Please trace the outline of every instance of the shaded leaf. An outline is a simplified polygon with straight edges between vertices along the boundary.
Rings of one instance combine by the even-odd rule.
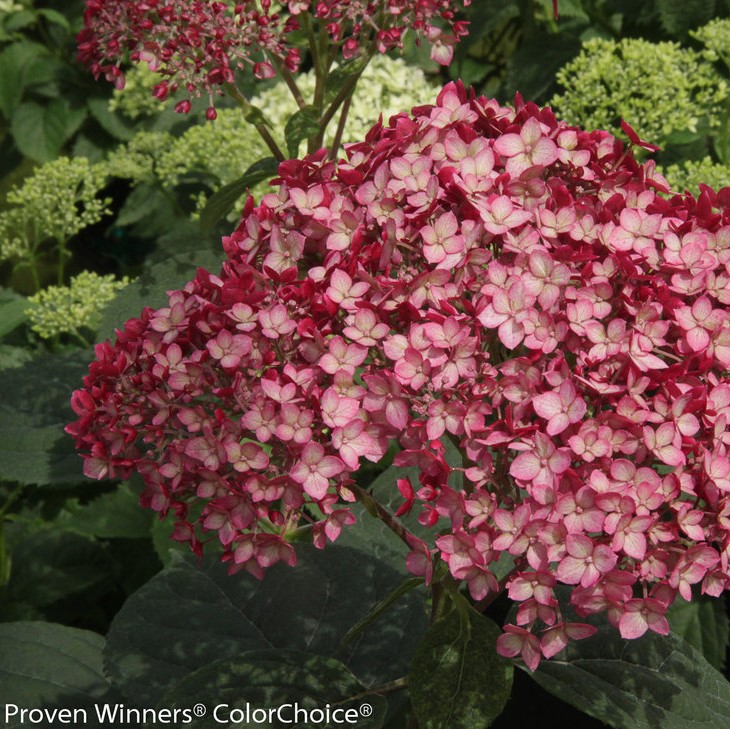
[[[187,676],[167,693],[161,706],[186,708],[201,702],[208,710],[205,716],[192,719],[191,728],[206,729],[211,726],[211,715],[214,707],[220,707],[212,718],[218,726],[234,729],[258,726],[262,724],[249,712],[250,721],[245,721],[245,710],[282,708],[279,715],[275,714],[265,724],[273,729],[281,729],[292,726],[294,717],[293,704],[308,711],[330,707],[330,711],[338,711],[333,722],[313,722],[297,721],[296,726],[305,729],[317,727],[334,727],[352,724],[364,729],[381,729],[387,710],[387,701],[377,694],[350,700],[363,693],[364,687],[342,663],[336,660],[304,652],[280,650],[248,651],[232,658],[217,661]],[[233,721],[243,714],[243,722]]]
[[[84,479],[82,459],[76,456],[73,439],[63,431],[64,426],[75,417],[69,403],[72,391],[80,386],[92,355],[88,352],[75,352],[71,354],[38,357],[22,366],[3,370],[0,380],[0,461],[2,465],[0,477],[21,483],[44,485],[76,482]]]
[[[363,635],[341,648],[340,644],[345,634],[371,607],[398,586],[401,577],[382,562],[338,545],[320,551],[304,546],[297,548],[299,561],[295,570],[278,564],[260,582],[243,572],[229,577],[226,566],[215,561],[215,554],[200,566],[192,559],[177,559],[130,598],[112,622],[105,656],[109,674],[124,693],[138,701],[157,703],[162,692],[187,675],[219,659],[230,658],[250,649],[306,650],[341,660],[367,687],[403,676],[426,624],[422,597],[414,591],[392,606],[388,620],[377,621]]]
[[[274,157],[268,157],[258,161],[249,167],[240,178],[226,185],[212,195],[208,200],[200,216],[200,221],[202,226],[209,229],[225,218],[232,209],[237,200],[251,188],[259,183],[276,175],[278,164]]]
[[[472,610],[468,611],[468,617],[453,609],[446,617],[433,624],[416,651],[409,679],[411,701],[421,729],[468,729],[488,727],[502,711],[510,695],[513,676],[512,664],[496,654],[496,640],[502,632],[493,621]]]
[[[48,50],[42,45],[29,42],[18,42],[8,46],[0,54],[0,111],[9,120],[22,100],[25,88],[28,83],[29,69],[48,56]]]
[[[18,326],[27,320],[25,312],[29,307],[28,300],[22,296],[9,289],[0,288],[0,337],[4,336],[12,331]]]
[[[6,706],[10,704],[28,708],[70,707],[88,710],[88,723],[84,721],[84,726],[97,727],[93,704],[112,699],[109,685],[102,672],[102,650],[105,640],[96,633],[51,623],[23,621],[0,624],[0,703]],[[23,726],[15,717],[11,717],[4,725],[7,729]],[[59,722],[47,722],[44,727],[64,726]]]
[[[109,108],[109,99],[104,97],[93,97],[88,99],[87,105],[91,114],[105,131],[116,139],[123,141],[127,141],[131,140],[135,133],[135,128],[134,124],[126,120],[120,115]]]
[[[106,539],[119,538],[130,539],[151,537],[152,516],[148,510],[139,506],[139,489],[126,482],[121,484],[112,492],[103,494],[85,505],[72,504],[68,505],[65,512],[56,522],[65,530],[83,535]]]
[[[35,11],[39,16],[43,17],[51,24],[59,26],[68,32],[71,32],[71,27],[65,16],[56,10],[49,8],[39,8]]]
[[[657,0],[656,4],[663,28],[671,35],[678,38],[684,37],[691,30],[707,23],[715,16],[716,0]]]
[[[555,658],[542,662],[532,677],[549,692],[586,713],[619,729],[725,729],[730,723],[730,683],[706,661],[700,652],[675,635],[661,636],[650,632],[637,640],[623,640],[616,629],[603,622],[594,636],[571,644]]]
[[[730,635],[730,625],[726,611],[724,596],[713,598],[701,596],[689,602],[677,599],[669,609],[667,615],[673,633],[701,652],[712,666],[722,671],[725,666],[726,652]]]
[[[111,337],[116,329],[121,329],[128,319],[138,317],[146,306],[157,308],[165,306],[168,301],[167,292],[180,289],[195,276],[196,270],[200,267],[215,271],[219,270],[223,255],[209,250],[198,250],[178,253],[149,266],[138,279],[121,290],[114,300],[104,309],[98,331],[100,341]]]
[[[11,578],[8,586],[9,594],[14,601],[40,607],[48,606],[62,598],[83,592],[107,579],[109,571],[108,561],[99,543],[80,535],[53,529],[32,532],[12,544],[12,561]]]

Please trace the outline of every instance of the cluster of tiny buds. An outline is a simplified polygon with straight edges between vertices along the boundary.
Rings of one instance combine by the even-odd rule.
[[[452,83],[443,88],[436,102],[377,125],[338,162],[327,161],[324,152],[281,164],[276,191],[248,203],[238,228],[223,240],[226,258],[219,275],[202,270],[160,310],[147,309],[118,333],[116,343],[100,344],[83,387],[72,398],[78,420],[69,426],[91,477],[125,477],[135,469],[145,478],[144,505],[177,519],[174,537],[199,551],[210,538],[219,542],[230,568],[260,576],[270,565],[297,559],[288,536],[305,525],[319,548],[353,522],[354,475],[364,460],[379,462],[394,439],[400,444],[394,464],[418,469],[418,482],[398,480],[403,512],[416,508],[421,524],[439,532],[434,541],[408,533],[407,569],[430,582],[435,558],[480,602],[505,589],[518,608],[497,645],[503,656],[521,656],[530,668],[594,630],[584,617],[603,612],[624,638],[669,631],[665,613],[676,597],[689,601],[695,591],[717,596],[728,587],[730,547],[730,216],[720,195],[705,187],[698,198],[672,193],[651,162],[640,166],[620,141],[604,131],[587,132],[558,121],[550,110],[517,100],[510,109]],[[464,461],[457,467],[446,462],[444,438],[457,445]],[[557,602],[557,587],[568,589],[572,619]],[[498,580],[494,565],[511,563],[509,575]],[[450,485],[455,470],[464,485]],[[633,144],[645,144],[627,127]]]

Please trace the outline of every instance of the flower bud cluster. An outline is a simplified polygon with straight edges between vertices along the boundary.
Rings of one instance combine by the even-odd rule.
[[[275,562],[296,560],[286,535],[308,523],[319,547],[353,521],[351,479],[363,460],[377,462],[393,438],[401,445],[395,464],[419,468],[419,483],[398,480],[404,510],[418,509],[421,522],[441,530],[431,545],[409,535],[408,569],[429,579],[435,555],[479,602],[504,588],[520,608],[497,645],[502,655],[521,655],[530,668],[593,629],[564,618],[556,601],[556,586],[569,586],[571,607],[579,617],[604,612],[625,638],[669,631],[665,613],[677,595],[688,601],[695,590],[716,596],[728,587],[730,547],[730,213],[713,192],[672,196],[651,162],[640,166],[621,142],[605,131],[585,132],[518,98],[510,109],[449,83],[435,102],[376,126],[336,164],[319,154],[281,164],[279,191],[249,202],[236,232],[223,240],[227,258],[218,276],[203,270],[161,310],[147,309],[110,343],[97,346],[97,359],[72,403],[79,420],[68,427],[85,459],[89,477],[126,476],[136,468],[146,481],[143,504],[177,518],[175,537],[201,549],[204,538],[217,537],[232,568],[259,574]],[[463,452],[464,489],[451,488],[442,439],[451,438]],[[515,566],[500,584],[493,569],[501,557]]]
[[[404,36],[409,30],[431,46],[431,58],[446,66],[453,58],[453,47],[466,32],[466,22],[457,20],[454,13],[470,4],[470,0],[350,0],[290,0],[277,12],[270,0],[242,0],[234,4],[212,0],[125,0],[111,3],[100,0],[86,0],[84,27],[78,37],[79,59],[90,67],[96,78],[103,76],[119,89],[124,88],[125,78],[121,65],[128,57],[133,63],[144,63],[163,78],[154,88],[154,96],[161,101],[179,90],[190,97],[177,102],[175,109],[186,114],[191,108],[190,98],[206,97],[210,99],[209,118],[215,118],[213,95],[235,80],[235,73],[249,67],[258,80],[275,76],[277,65],[295,73],[300,66],[300,50],[294,42],[294,33],[310,28],[314,18],[346,60],[362,52],[385,52],[402,46]]]

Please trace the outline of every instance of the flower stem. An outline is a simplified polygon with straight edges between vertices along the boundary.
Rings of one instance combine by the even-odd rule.
[[[410,534],[400,522],[381,504],[368,492],[356,484],[348,484],[347,488],[353,491],[353,492],[369,513],[378,518],[406,544],[411,549],[411,543],[408,538]]]
[[[287,159],[264,124],[256,121],[250,121],[279,163]],[[242,95],[238,89],[232,84],[227,84],[225,88],[227,92],[241,107],[245,116],[246,116],[255,109],[246,97]]]
[[[338,122],[338,124],[334,139],[333,139],[329,154],[329,159],[333,160],[337,157],[338,151],[341,145],[342,138],[353,96],[351,93],[344,101]]]
[[[301,109],[308,105],[300,90],[292,73],[280,59],[274,57],[273,60],[278,70],[294,98],[297,104],[300,109]]]

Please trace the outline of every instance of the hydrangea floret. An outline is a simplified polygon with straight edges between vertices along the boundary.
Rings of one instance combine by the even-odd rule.
[[[583,619],[603,612],[625,639],[669,631],[665,611],[678,596],[689,601],[695,591],[718,596],[728,585],[730,548],[730,378],[730,214],[711,191],[673,196],[651,161],[641,166],[621,141],[605,131],[585,132],[518,98],[511,109],[451,82],[435,101],[377,125],[337,163],[321,152],[281,164],[278,191],[248,203],[237,230],[223,240],[226,259],[219,273],[202,270],[160,310],[146,309],[117,333],[116,343],[99,344],[88,375],[71,402],[79,419],[69,426],[91,478],[126,477],[136,469],[145,481],[142,504],[176,519],[174,537],[199,552],[210,539],[219,542],[231,571],[245,570],[260,577],[273,563],[297,561],[288,536],[308,524],[316,546],[323,547],[356,519],[347,505],[366,496],[353,477],[363,461],[379,462],[392,439],[401,447],[394,464],[418,468],[418,482],[398,481],[403,506],[440,531],[432,544],[399,527],[397,531],[408,546],[408,569],[429,581],[437,559],[483,605],[504,590],[519,607],[497,644],[502,656],[521,656],[530,669],[596,629]],[[451,486],[442,438],[450,438],[463,453],[463,490]],[[577,620],[562,612],[555,593],[565,585]],[[515,566],[500,582],[493,567],[506,554]]]
[[[127,58],[135,63],[144,63],[163,79],[155,86],[154,95],[161,100],[179,90],[193,98],[210,98],[209,115],[214,119],[213,96],[235,82],[236,72],[249,68],[258,79],[270,78],[280,73],[286,77],[299,69],[301,52],[293,35],[300,31],[313,38],[317,33],[326,37],[335,56],[351,59],[360,53],[385,52],[402,46],[405,35],[410,32],[431,47],[431,58],[446,66],[452,61],[454,44],[466,33],[466,23],[456,19],[456,12],[470,4],[470,0],[328,0],[313,3],[309,0],[290,0],[279,5],[267,0],[242,0],[233,4],[211,0],[126,0],[110,3],[99,0],[87,0],[83,28],[78,37],[79,59],[89,66],[96,77],[103,76],[119,88],[123,87],[125,80],[122,64]],[[177,103],[176,110],[187,113],[191,105],[188,97]]]

